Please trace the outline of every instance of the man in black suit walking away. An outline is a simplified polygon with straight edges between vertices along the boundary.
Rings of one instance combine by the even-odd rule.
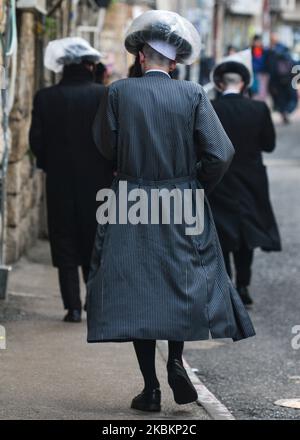
[[[101,55],[83,39],[75,37],[56,40],[49,43],[45,55],[45,66],[53,71],[63,73],[61,81],[56,85],[39,90],[34,99],[30,137],[30,146],[37,159],[37,166],[46,172],[46,186],[48,225],[53,265],[58,268],[59,281],[64,307],[68,311],[64,319],[67,322],[81,322],[81,307],[78,267],[81,266],[85,283],[88,279],[89,268],[96,228],[96,193],[101,189],[110,185],[112,180],[112,164],[101,155],[95,146],[92,135],[92,126],[97,109],[105,92],[105,87],[94,82],[94,69]]]
[[[254,101],[245,97],[243,93],[251,83],[251,73],[244,63],[236,61],[226,61],[217,66],[214,72],[214,81],[217,88],[222,94],[219,99],[213,101],[213,106],[226,132],[233,144],[236,153],[229,169],[224,178],[209,197],[224,256],[228,274],[232,276],[230,254],[233,254],[234,263],[236,272],[236,287],[245,305],[251,305],[253,301],[248,290],[251,280],[251,270],[254,254],[254,249],[259,247],[265,251],[281,251],[280,237],[270,201],[266,169],[263,163],[262,152],[273,152],[276,144],[276,135],[269,108],[265,103]]]
[[[220,180],[228,168],[235,150],[201,86],[195,83],[171,79],[170,72],[174,71],[177,62],[191,65],[200,52],[200,36],[191,23],[174,12],[154,10],[145,12],[134,20],[125,37],[125,48],[139,59],[143,76],[119,80],[109,86],[106,97],[95,120],[94,131],[96,142],[104,156],[117,161],[117,174],[110,190],[112,205],[112,219],[117,213],[115,222],[99,221],[88,284],[87,317],[89,343],[118,342],[133,342],[144,383],[144,389],[131,401],[131,408],[141,411],[161,411],[161,392],[155,366],[156,340],[168,340],[167,377],[176,403],[182,405],[196,401],[199,396],[184,367],[182,357],[185,342],[215,338],[230,338],[235,341],[254,336],[255,332],[247,311],[228,277],[210,209],[206,197],[203,204],[204,228],[192,235],[186,234],[185,221],[175,221],[173,207],[170,222],[163,219],[172,194],[186,195],[192,190],[194,196],[186,204],[194,213],[200,198],[194,190],[209,192]],[[149,198],[149,218],[130,220],[132,205],[128,203],[137,192]],[[156,193],[160,207],[153,206],[151,199]],[[154,218],[158,213],[158,221]]]

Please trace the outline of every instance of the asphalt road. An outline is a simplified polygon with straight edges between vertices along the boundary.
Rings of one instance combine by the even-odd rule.
[[[186,344],[185,355],[191,366],[199,370],[199,377],[205,384],[227,407],[237,419],[300,419],[300,410],[282,408],[273,404],[279,399],[300,398],[300,350],[294,350],[291,344],[293,327],[300,324],[300,193],[300,129],[299,122],[294,122],[291,126],[285,127],[277,126],[278,134],[277,152],[266,156],[274,209],[280,229],[284,248],[282,253],[264,253],[257,249],[251,291],[256,303],[250,312],[258,336],[238,343],[227,342],[196,344]]]

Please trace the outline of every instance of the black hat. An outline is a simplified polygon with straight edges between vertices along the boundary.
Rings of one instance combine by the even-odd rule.
[[[196,60],[200,53],[201,43],[200,35],[192,24],[187,20],[176,13],[169,11],[153,10],[146,12],[135,19],[127,32],[125,40],[125,48],[132,54],[137,55],[145,44],[154,41],[161,41],[167,43],[176,49],[176,61],[180,63],[190,64]]]
[[[225,61],[227,62],[223,62],[216,67],[213,73],[213,81],[217,87],[218,88],[220,87],[220,83],[222,83],[223,76],[228,73],[234,73],[239,74],[242,78],[242,79],[245,84],[245,88],[249,87],[251,83],[252,79],[251,77],[251,73],[245,64],[235,61]]]

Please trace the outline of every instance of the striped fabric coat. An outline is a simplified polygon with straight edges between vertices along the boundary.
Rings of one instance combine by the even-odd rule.
[[[127,342],[136,339],[146,339],[188,341],[204,340],[210,338],[230,338],[238,340],[255,335],[251,321],[226,272],[218,238],[209,205],[205,197],[204,230],[202,234],[192,236],[185,233],[186,224],[110,224],[98,226],[88,285],[87,312],[88,326],[88,342]],[[234,153],[233,147],[201,86],[191,82],[171,80],[164,72],[147,72],[144,77],[121,80],[111,85],[96,118],[94,126],[94,136],[102,154],[109,159],[117,161],[118,174],[111,187],[116,191],[117,207],[119,200],[118,181],[126,181],[128,190],[140,188],[150,194],[151,189],[204,189],[207,193],[217,184],[227,170]]]

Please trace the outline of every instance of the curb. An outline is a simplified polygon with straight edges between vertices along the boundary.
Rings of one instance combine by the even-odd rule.
[[[193,371],[191,367],[185,359],[184,357],[183,360],[184,366],[187,372],[189,377],[196,389],[198,393],[198,397],[197,404],[205,409],[207,413],[212,420],[235,420],[234,416],[231,413],[216,397],[214,394],[212,394]],[[168,355],[168,345],[167,341],[157,341],[157,346],[160,353],[165,361],[167,361]]]

